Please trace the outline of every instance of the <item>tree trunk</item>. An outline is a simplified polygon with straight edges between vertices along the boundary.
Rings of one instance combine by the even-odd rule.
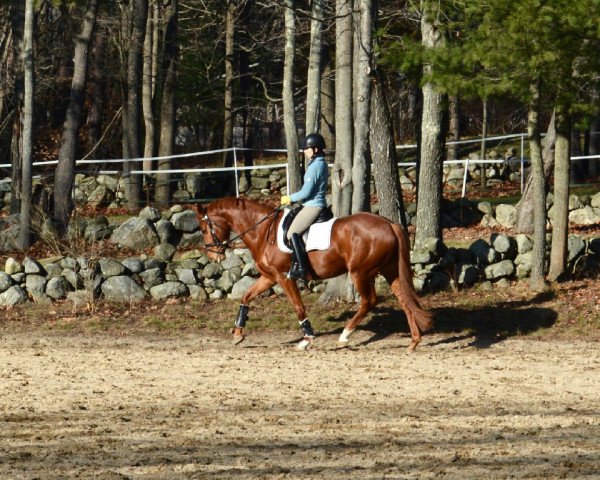
[[[352,186],[353,114],[352,103],[353,99],[352,90],[353,83],[352,78],[352,47],[353,41],[352,18],[352,0],[336,0],[336,66],[335,89],[335,128],[336,132],[335,155],[335,160],[332,171],[332,183],[333,207],[336,215],[341,216],[350,214],[351,210]]]
[[[285,30],[283,85],[282,98],[283,96],[283,114],[287,153],[287,159],[289,175],[288,193],[297,191],[302,187],[302,181],[300,171],[300,158],[298,154],[298,137],[296,128],[295,113],[295,103],[293,91],[294,79],[295,47],[295,27],[294,0],[285,0],[284,16]]]
[[[127,45],[127,62],[125,92],[124,105],[122,118],[123,132],[123,181],[129,211],[137,211],[141,205],[141,176],[130,172],[136,168],[136,163],[127,159],[139,159],[141,155],[140,139],[141,123],[141,114],[142,54],[148,8],[147,0],[132,0],[128,12],[128,21],[125,27],[124,38],[129,38]]]
[[[587,160],[576,160],[571,163],[570,180],[571,185],[580,183],[586,179],[588,174],[587,169]],[[576,157],[583,156],[581,145],[581,131],[573,129],[570,133],[570,157]]]
[[[223,149],[227,149],[233,147],[233,87],[234,65],[234,44],[235,22],[236,4],[235,0],[227,0],[225,47],[225,78],[224,101],[223,145]],[[229,168],[233,163],[233,156],[231,152],[223,152],[223,165]]]
[[[356,57],[356,63],[354,64],[355,100],[354,141],[352,173],[352,212],[370,211],[370,187],[369,128],[371,97],[371,69],[374,10],[376,6],[374,0],[358,0],[358,28],[355,37],[355,44],[354,49]]]
[[[176,127],[176,94],[178,49],[178,0],[171,0],[165,32],[165,52],[164,59],[165,69],[161,108],[159,157],[169,157],[173,155]],[[155,201],[158,208],[165,208],[169,205],[170,197],[170,173],[161,173],[161,170],[169,170],[171,166],[171,160],[167,158],[159,160],[157,176]]]
[[[20,217],[20,245],[22,249],[30,248],[31,242],[32,193],[32,151],[33,129],[34,87],[34,54],[33,43],[34,27],[33,0],[26,0],[25,5],[24,38],[24,95],[22,141],[23,150],[22,155],[22,183]]]
[[[335,144],[335,82],[331,66],[331,59],[329,53],[329,47],[324,43],[322,60],[323,64],[321,82],[320,105],[321,116],[320,119],[320,132],[324,138],[327,146],[331,149]]]
[[[516,233],[532,234],[534,231],[534,212],[535,198],[534,179],[531,173],[527,178],[521,198],[517,206],[517,218],[515,228]],[[555,115],[553,114],[549,123],[546,135],[541,142],[542,146],[543,171],[545,186],[547,192],[548,186],[549,178],[553,170],[554,160],[554,151],[556,138],[555,123]]]
[[[589,155],[593,156],[596,155],[600,155],[600,113],[593,116],[590,127]],[[597,158],[591,158],[588,165],[590,178],[595,179],[599,174],[599,170],[600,160]]]
[[[556,108],[556,145],[554,169],[554,204],[552,210],[552,238],[548,279],[553,282],[557,281],[566,270],[568,237],[568,220],[570,153],[569,143],[570,137],[570,117],[565,108],[561,106]]]
[[[145,130],[143,170],[148,172],[153,170],[154,166],[154,162],[150,158],[155,156],[156,150],[155,107],[156,79],[155,65],[157,64],[158,52],[157,48],[158,44],[156,41],[159,33],[158,23],[158,7],[157,0],[150,0],[148,6],[149,12],[147,20],[144,44],[143,61],[142,102]],[[146,189],[151,188],[147,180],[150,174],[144,174]]]
[[[67,109],[55,177],[55,190],[54,219],[59,232],[64,233],[67,228],[73,207],[72,198],[72,191],[75,175],[75,162],[77,151],[79,129],[81,125],[83,109],[86,91],[88,56],[89,47],[96,19],[98,5],[96,0],[89,0],[83,17],[83,21],[79,32],[74,39],[74,65],[70,99]]]
[[[445,151],[444,112],[445,105],[444,96],[435,89],[432,83],[428,82],[423,86],[423,111],[421,129],[419,170],[417,200],[417,219],[415,239],[415,244],[421,244],[428,238],[442,239],[441,220],[442,184],[443,163]],[[436,15],[436,10],[428,0],[422,0],[421,30],[423,46],[427,49],[439,48],[444,42],[441,32],[432,20]],[[424,67],[424,75],[430,75],[433,71],[434,66],[427,62]]]
[[[325,0],[313,0],[311,8],[311,19],[310,42],[309,61],[307,79],[306,113],[305,128],[305,134],[319,132],[320,128],[320,110],[321,72],[323,45],[323,6]]]
[[[352,197],[352,150],[353,146],[352,113],[352,45],[353,41],[352,20],[352,10],[353,6],[351,0],[336,0],[336,66],[335,89],[335,125],[336,137],[335,160],[332,172],[332,182],[333,210],[336,216],[345,216],[350,214]],[[347,275],[342,275],[328,281],[326,288],[319,299],[319,303],[324,304],[334,300],[354,301],[354,291]]]
[[[97,150],[102,136],[102,122],[103,118],[102,111],[103,101],[105,92],[104,83],[104,59],[105,41],[107,34],[106,30],[99,32],[98,28],[94,36],[90,62],[90,105],[87,118],[88,136],[88,148],[90,153],[96,151],[95,157],[103,158],[105,153],[101,150]],[[102,25],[100,21],[98,25]]]
[[[376,75],[372,85],[370,121],[370,140],[371,156],[373,163],[373,175],[379,203],[379,214],[395,223],[402,224],[405,229],[407,228],[402,194],[400,186],[391,116],[380,71],[376,69]]]
[[[480,151],[480,160],[485,161],[487,149],[486,143],[487,141],[488,117],[488,100],[483,98],[482,109],[482,133]],[[485,163],[481,163],[480,170],[480,185],[483,191],[487,190],[487,166]]]
[[[456,160],[460,158],[460,147],[457,143],[460,139],[460,101],[458,95],[454,95],[449,98],[449,132],[448,139],[450,143],[447,150],[447,156],[449,160]]]
[[[23,49],[25,13],[25,3],[21,0],[14,0],[11,4],[10,12],[11,18],[11,25],[13,38],[14,78],[14,86],[13,93],[15,109],[11,145],[11,163],[12,167],[11,174],[11,195],[10,214],[19,214],[21,206],[22,178],[22,154],[23,150],[22,141],[23,110],[24,94],[24,67],[23,63],[24,53]]]
[[[533,240],[532,268],[530,276],[530,286],[535,291],[542,291],[546,290],[545,273],[546,235],[546,184],[542,156],[541,139],[539,131],[539,81],[531,86],[532,99],[529,106],[528,119],[528,132],[531,160],[531,176],[533,207],[534,211],[533,226],[534,231]]]

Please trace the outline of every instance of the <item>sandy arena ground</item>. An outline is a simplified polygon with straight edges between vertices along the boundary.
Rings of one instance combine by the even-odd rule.
[[[571,343],[513,339],[486,344],[473,343],[471,337],[427,336],[415,355],[404,352],[409,339],[401,334],[375,340],[369,331],[357,331],[352,339],[353,347],[338,350],[334,335],[319,336],[316,348],[305,353],[294,350],[293,334],[254,333],[237,348],[226,337],[172,336],[119,337],[32,333],[0,335],[0,479],[62,479],[85,478],[114,479],[415,479],[600,478],[600,343]]]

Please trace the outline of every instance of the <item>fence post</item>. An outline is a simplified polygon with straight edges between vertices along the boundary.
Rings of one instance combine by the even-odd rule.
[[[239,184],[238,171],[237,158],[236,151],[236,147],[233,147],[234,165],[235,185],[236,194],[236,198],[239,197]]]
[[[467,158],[464,165],[463,184],[462,191],[462,197],[463,199],[466,195],[466,190],[467,176],[469,163],[469,159],[467,156]]]

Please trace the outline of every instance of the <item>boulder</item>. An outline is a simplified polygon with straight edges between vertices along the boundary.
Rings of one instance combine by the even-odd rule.
[[[241,299],[248,289],[257,281],[253,278],[245,276],[247,277],[243,277],[234,284],[231,289],[231,292],[228,297],[231,299],[237,300]]]
[[[13,283],[12,279],[7,273],[1,272],[0,273],[0,293],[1,293],[7,290],[11,287]]]
[[[51,278],[47,283],[45,293],[50,297],[56,300],[61,299],[66,297],[68,291],[73,289],[67,280],[64,277],[60,276]]]
[[[180,282],[175,281],[171,281],[152,287],[150,290],[150,295],[155,299],[163,299],[175,297],[181,297],[189,295],[189,290],[187,286]]]
[[[489,280],[497,280],[503,278],[509,277],[513,275],[515,271],[515,267],[512,261],[508,260],[503,260],[503,261],[496,263],[490,265],[485,268],[485,278]]]
[[[143,282],[144,288],[147,290],[164,282],[164,278],[163,271],[159,268],[149,268],[139,274],[139,275]]]
[[[514,205],[504,204],[499,204],[496,208],[496,219],[500,225],[504,227],[511,228],[515,226],[516,222],[517,210]]]
[[[568,250],[568,255],[567,262],[571,262],[575,260],[585,252],[585,243],[580,237],[573,235],[569,235],[567,248]]]
[[[148,206],[141,210],[138,216],[142,218],[146,219],[152,222],[156,222],[160,220],[161,218],[161,214],[159,210],[153,207]]]
[[[166,262],[170,261],[174,256],[176,252],[176,247],[168,243],[161,243],[154,248],[154,256],[158,259],[162,260]]]
[[[98,263],[99,265],[101,274],[105,277],[119,276],[124,274],[125,268],[122,263],[113,259],[107,258],[101,258]]]
[[[25,257],[23,261],[24,272],[27,274],[36,274],[45,275],[45,271],[41,264],[33,258],[29,257]]]
[[[112,301],[136,301],[141,300],[147,297],[146,291],[131,278],[124,275],[110,277],[104,281],[101,287],[102,292],[107,300]]]
[[[199,228],[199,226],[195,212],[191,210],[186,210],[174,213],[171,218],[171,221],[175,229],[187,233],[191,233],[197,231]]]
[[[0,306],[12,306],[26,302],[28,299],[27,293],[19,285],[14,285],[9,288],[5,291],[0,294]]]
[[[159,237],[152,223],[146,219],[137,217],[133,217],[124,222],[122,225],[115,229],[110,238],[111,242],[116,244],[122,248],[128,248],[134,250],[141,250],[153,247],[159,244]]]
[[[5,273],[8,275],[13,275],[24,271],[23,266],[22,264],[12,257],[8,257],[5,263]]]
[[[573,210],[569,212],[569,221],[577,225],[591,225],[595,224],[600,223],[600,208],[594,208],[590,206],[585,206],[585,207]]]

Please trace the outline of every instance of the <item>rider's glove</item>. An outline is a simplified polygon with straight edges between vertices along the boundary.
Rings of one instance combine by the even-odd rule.
[[[282,206],[287,205],[291,203],[291,199],[290,196],[286,195],[285,195],[281,197],[280,202],[280,203]]]

